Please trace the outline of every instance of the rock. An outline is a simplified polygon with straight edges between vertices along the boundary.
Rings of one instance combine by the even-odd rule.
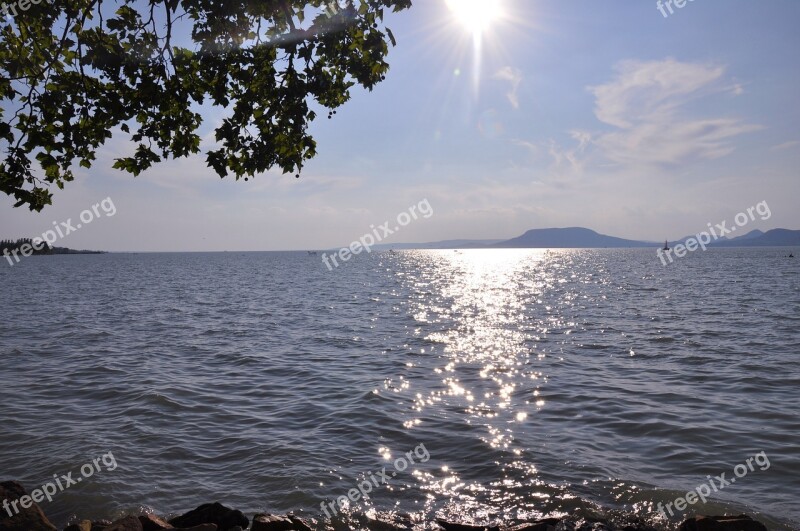
[[[114,522],[109,526],[102,531],[143,531],[143,528],[137,516],[128,516]]]
[[[109,527],[113,523],[109,520],[96,520],[98,521],[93,521],[92,524],[91,531],[102,531],[107,527]]]
[[[632,517],[634,518],[628,519],[623,523],[618,524],[618,526],[622,526],[619,531],[656,531],[658,530],[647,523],[641,520],[637,517]]]
[[[157,516],[150,514],[140,515],[139,520],[142,525],[143,531],[159,531],[167,529],[174,529],[174,527],[165,520]]]
[[[479,526],[462,524],[452,523],[444,520],[438,519],[435,521],[446,531],[499,531],[499,527]]]
[[[737,516],[697,516],[683,522],[678,531],[767,531],[766,526],[746,515],[741,515]]]
[[[246,530],[250,522],[241,511],[230,509],[219,503],[205,504],[181,516],[172,519],[168,522],[173,526],[179,528],[188,528],[205,524],[217,524],[219,531],[228,531],[235,526],[239,526]]]
[[[189,528],[168,528],[171,529],[176,529],[176,531],[218,531],[219,527],[215,524],[201,524],[203,525],[196,526]],[[234,531],[238,529],[242,530],[240,526],[235,526],[227,531]]]
[[[366,527],[370,531],[403,531],[410,528],[401,527],[390,522],[385,521],[377,519],[371,519],[367,520]]]
[[[36,503],[32,501],[20,483],[13,481],[0,482],[0,502],[3,506],[0,510],[0,528],[4,531],[57,531],[56,527],[49,521]],[[29,508],[23,508],[19,499],[24,497],[26,506],[30,503]]]
[[[557,518],[548,518],[531,523],[527,523],[518,525],[507,529],[507,531],[554,531],[556,526],[561,520]]]
[[[92,531],[93,527],[93,523],[88,520],[83,520],[77,523],[69,525],[63,529],[65,531]]]
[[[281,516],[262,513],[254,516],[251,531],[314,531],[303,520],[293,515]]]
[[[411,531],[413,528],[413,524],[408,516],[404,514],[387,514],[377,513],[375,516],[359,515],[358,520],[362,527],[371,531]]]
[[[286,516],[292,521],[294,525],[294,529],[297,531],[313,531],[313,529],[302,519],[291,514]]]
[[[295,524],[289,517],[267,514],[258,514],[254,516],[251,531],[291,531],[296,529]]]

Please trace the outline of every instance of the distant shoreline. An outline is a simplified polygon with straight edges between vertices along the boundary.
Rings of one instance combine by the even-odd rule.
[[[387,245],[386,248],[373,249],[373,253],[388,253],[392,251],[459,251],[482,250],[551,250],[555,251],[564,250],[634,250],[645,251],[660,248],[660,246],[648,247],[460,247],[434,248],[424,247],[420,244],[401,244],[409,247]],[[289,249],[285,250],[227,250],[221,251],[217,250],[199,251],[192,250],[186,251],[81,251],[71,250],[67,253],[50,253],[35,256],[76,255],[130,255],[185,254],[246,254],[269,253],[284,253],[307,254],[307,250]],[[758,247],[752,246],[734,246],[730,245],[709,247],[709,250],[758,249],[769,250],[800,248],[800,245],[788,245],[779,245]],[[317,253],[335,252],[339,249],[317,249]],[[310,255],[309,258],[317,257],[320,255]]]

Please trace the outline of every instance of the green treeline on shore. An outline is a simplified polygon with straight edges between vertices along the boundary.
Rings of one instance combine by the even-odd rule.
[[[5,256],[14,255],[19,256],[42,255],[77,254],[103,254],[103,251],[76,250],[64,247],[55,247],[51,246],[40,238],[33,239],[29,238],[22,238],[15,240],[0,240],[0,256]]]
[[[37,238],[36,247],[34,247],[34,240],[29,238],[21,238],[23,239],[11,240],[0,240],[0,254],[4,255],[17,253],[22,254],[21,247],[27,244],[32,250],[32,254],[29,250],[28,254],[39,255],[57,254],[54,248],[50,247],[48,243]]]

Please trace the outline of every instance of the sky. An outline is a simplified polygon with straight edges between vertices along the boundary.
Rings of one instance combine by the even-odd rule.
[[[693,0],[664,17],[655,0],[596,2],[569,0],[482,0],[485,6],[497,1],[498,16],[480,12],[481,32],[467,24],[451,4],[475,0],[415,0],[412,9],[386,17],[398,43],[389,53],[390,73],[372,92],[356,87],[352,99],[329,121],[324,114],[311,126],[319,155],[307,164],[300,179],[271,170],[247,182],[220,178],[205,165],[203,155],[162,163],[136,178],[111,168],[113,158],[131,149],[124,136],[117,135],[100,150],[96,164],[54,194],[53,205],[36,214],[14,206],[10,197],[0,197],[0,238],[35,237],[67,220],[82,225],[54,245],[112,251],[251,251],[324,249],[345,246],[388,221],[398,229],[385,242],[426,242],[453,239],[506,239],[534,228],[583,226],[617,237],[655,241],[692,235],[766,200],[771,218],[752,221],[746,229],[800,228],[800,55],[800,3],[796,0]],[[398,227],[397,216],[424,202],[432,212]],[[78,221],[81,213],[106,199],[105,208],[97,208],[89,224]],[[206,117],[209,128],[222,115],[211,109]]]

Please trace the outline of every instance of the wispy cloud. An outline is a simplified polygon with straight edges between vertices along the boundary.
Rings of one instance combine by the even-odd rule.
[[[494,78],[499,80],[508,81],[511,85],[509,92],[507,93],[507,97],[512,106],[517,110],[520,106],[518,94],[518,91],[523,78],[522,71],[516,68],[510,66],[506,66],[497,72],[494,76]]]
[[[782,143],[783,144],[776,145],[770,148],[771,151],[778,151],[787,150],[796,147],[800,146],[800,140],[796,140],[794,141],[790,141]]]
[[[613,126],[615,130],[594,135],[592,141],[609,160],[623,164],[672,167],[700,160],[717,159],[734,151],[733,139],[742,134],[760,129],[758,125],[745,123],[739,118],[720,116],[699,116],[697,109],[689,109],[691,104],[702,98],[722,94],[730,89],[722,84],[725,67],[695,63],[679,62],[673,58],[659,61],[624,61],[616,65],[616,77],[606,84],[590,87],[590,91],[595,97],[595,115],[601,122]]]

